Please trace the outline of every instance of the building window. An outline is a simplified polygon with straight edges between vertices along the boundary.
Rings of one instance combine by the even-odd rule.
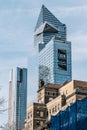
[[[49,114],[51,114],[51,109],[49,109]]]
[[[40,116],[40,111],[36,111],[36,115],[39,116]]]
[[[43,112],[40,112],[40,117],[43,117]]]
[[[53,100],[53,98],[49,98],[49,102]]]
[[[58,69],[63,70],[65,70],[66,72],[67,68],[67,57],[66,50],[64,50],[58,49]]]
[[[50,95],[50,92],[48,92],[48,95]]]
[[[55,94],[56,93],[53,93],[53,97]]]
[[[65,106],[66,104],[66,97],[63,93],[62,98],[62,106]]]
[[[20,82],[22,82],[23,78],[23,71],[24,70],[20,69]]]
[[[36,124],[37,126],[40,125],[40,121],[36,121]]]
[[[60,110],[61,106],[62,105],[58,104],[58,110]]]
[[[32,112],[29,112],[28,115],[28,119],[31,118],[32,118]]]
[[[48,116],[48,111],[46,111],[46,116]]]
[[[32,121],[31,121],[27,124],[30,126],[32,126]]]
[[[55,108],[53,106],[52,111],[53,114],[55,112]]]
[[[55,106],[55,112],[57,112],[57,106]]]
[[[81,87],[80,86],[76,86],[76,90],[80,90]]]

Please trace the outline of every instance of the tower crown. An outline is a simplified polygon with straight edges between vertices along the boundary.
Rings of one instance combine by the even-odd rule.
[[[40,24],[41,25],[46,22],[48,22],[48,23],[53,25],[58,28],[59,25],[64,25],[50,12],[43,4],[38,18],[38,20],[35,28],[35,32],[39,26],[40,28]],[[53,22],[54,20],[55,22],[56,23]]]
[[[39,44],[40,43],[44,43],[44,47],[52,38],[52,37],[56,36],[57,37],[63,41],[66,41],[66,25],[60,22],[44,5],[42,5],[42,8],[41,8],[39,16],[37,22],[35,29],[34,35],[35,37],[34,41],[35,45]],[[42,50],[43,47],[42,47],[38,50]]]

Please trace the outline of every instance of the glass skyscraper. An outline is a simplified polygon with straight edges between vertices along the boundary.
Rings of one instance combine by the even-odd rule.
[[[24,122],[26,118],[27,101],[27,69],[25,68],[21,68],[17,67],[16,71],[13,71],[12,69],[11,73],[9,85],[9,114],[8,112],[9,122],[8,120],[9,124],[9,128],[10,126],[9,130],[11,127],[11,130],[22,130],[24,127]]]
[[[50,83],[58,84],[62,84],[67,81],[71,81],[72,79],[72,73],[71,56],[71,42],[67,41],[66,32],[66,25],[60,22],[47,8],[43,5],[42,6],[37,23],[35,28],[34,37],[34,44],[38,46],[39,56],[39,80],[45,81],[44,82],[45,84]]]

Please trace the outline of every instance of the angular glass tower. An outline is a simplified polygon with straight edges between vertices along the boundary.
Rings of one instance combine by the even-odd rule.
[[[35,28],[34,37],[34,44],[38,46],[39,54],[39,80],[43,80],[45,83],[46,84],[50,82],[51,83],[58,84],[62,84],[67,81],[71,81],[72,79],[72,74],[71,57],[71,42],[67,41],[66,34],[66,25],[60,22],[47,8],[43,5],[42,6],[37,23]]]
[[[11,130],[22,130],[24,127],[24,122],[26,118],[27,101],[27,69],[25,68],[19,68],[19,67],[15,70],[17,71],[14,71],[12,70],[10,78],[9,87],[9,114],[8,112],[9,116],[8,114],[9,130],[11,127]],[[12,96],[12,97],[10,96],[11,94]]]

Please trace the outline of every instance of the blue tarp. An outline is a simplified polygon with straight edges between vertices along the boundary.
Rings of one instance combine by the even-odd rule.
[[[61,111],[55,116],[51,116],[51,123],[50,121],[51,125],[51,130],[87,130],[87,98],[84,99],[76,101],[73,105],[68,107],[65,111]]]

